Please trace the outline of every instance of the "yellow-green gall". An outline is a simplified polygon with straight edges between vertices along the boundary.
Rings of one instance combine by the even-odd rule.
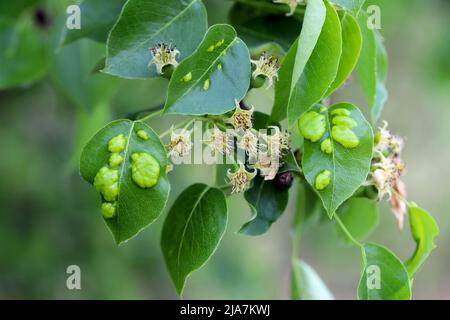
[[[208,47],[207,51],[209,52],[213,52],[215,48],[215,45],[212,45]]]
[[[148,133],[144,130],[139,130],[137,131],[137,135],[140,139],[144,140],[148,140],[149,138]]]
[[[304,138],[313,141],[311,142],[316,142],[320,140],[326,131],[325,116],[314,111],[310,111],[301,116],[299,120],[299,129]]]
[[[142,188],[148,188],[152,187],[156,185],[158,181],[160,173],[160,166],[158,162],[154,157],[147,153],[135,153],[131,155],[132,164],[131,162],[132,179],[135,183]]]
[[[117,168],[123,161],[123,157],[118,153],[112,153],[109,159],[109,166],[112,168]]]
[[[114,169],[111,169],[107,167],[102,167],[95,176],[94,181],[94,186],[97,191],[101,193],[106,201],[115,201],[118,195],[118,181],[119,177],[118,170]]]
[[[216,48],[222,46],[223,45],[225,40],[223,39],[222,39],[216,43],[215,46]]]
[[[321,107],[320,107],[319,111],[320,113],[324,113],[328,110],[327,107],[323,106]]]
[[[203,86],[203,90],[206,91],[209,89],[210,85],[210,81],[208,78],[206,81],[205,79]]]
[[[348,116],[346,117],[350,116],[351,112],[348,110],[344,108],[336,108],[338,109],[334,109],[331,113],[332,116]]]
[[[357,122],[353,119],[349,117],[345,116],[337,116],[332,119],[332,124],[335,125],[339,125],[347,127],[350,129],[351,129],[357,126]]]
[[[315,186],[316,190],[320,191],[325,189],[330,183],[331,179],[331,172],[328,170],[324,170],[318,174],[315,179]]]
[[[330,154],[333,152],[333,147],[331,139],[327,138],[328,139],[323,140],[321,144],[321,150],[323,153]]]
[[[126,139],[124,135],[122,134],[119,135],[114,137],[108,142],[108,150],[113,153],[119,153],[121,152],[125,149],[126,145]]]
[[[192,80],[192,73],[190,72],[186,74],[182,77],[182,81],[186,82],[190,82],[188,81]]]
[[[101,211],[104,218],[107,219],[113,218],[115,215],[116,207],[116,203],[104,202],[101,207]]]
[[[346,148],[354,148],[358,146],[359,144],[359,139],[353,131],[346,126],[337,125],[332,127],[332,133],[331,131],[332,138]]]

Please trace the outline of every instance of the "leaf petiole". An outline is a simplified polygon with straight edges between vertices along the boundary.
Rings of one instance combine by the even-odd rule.
[[[335,212],[333,216],[335,220],[338,223],[342,230],[351,242],[355,244],[357,246],[362,248],[363,246],[360,242],[355,239],[348,230],[345,225],[341,220]]]

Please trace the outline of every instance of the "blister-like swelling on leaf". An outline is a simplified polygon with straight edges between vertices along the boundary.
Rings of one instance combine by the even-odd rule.
[[[104,218],[107,219],[113,218],[115,214],[116,207],[115,203],[103,202],[105,203],[102,203],[101,211]]]
[[[351,129],[357,126],[357,125],[356,121],[351,118],[347,116],[337,116],[332,118],[332,125],[339,125],[350,128]]]
[[[291,288],[291,298],[295,300],[333,300],[334,298],[332,294],[323,281],[313,268],[303,261],[299,260],[292,261]]]
[[[158,161],[154,157],[147,153],[133,153],[131,156],[131,163],[132,179],[139,187],[144,188],[150,188],[157,184],[160,173],[160,167]]]
[[[325,116],[315,111],[311,111],[302,115],[299,120],[299,130],[303,137],[313,142],[319,141],[326,132]]]
[[[426,211],[413,204],[410,208],[409,213],[409,217],[411,232],[413,238],[417,246],[415,251],[411,258],[408,259],[405,263],[406,266],[411,278],[414,277],[415,273],[420,269],[432,251],[436,246],[434,242],[435,238],[439,235],[439,228],[432,216]]]
[[[410,279],[407,270],[399,258],[386,248],[376,244],[369,243],[362,246],[362,272],[358,288],[358,298],[362,300],[407,300],[411,299],[411,290]]]
[[[342,38],[340,20],[333,6],[328,3],[328,1],[324,1],[326,9],[326,18],[312,53],[309,56],[303,52],[310,49],[308,41],[305,50],[305,45],[302,41],[302,34],[309,34],[308,27],[315,29],[320,23],[321,19],[311,22],[315,25],[312,27],[307,24],[307,28],[303,27],[299,40],[296,58],[293,71],[289,98],[287,110],[287,114],[290,125],[293,125],[298,118],[312,106],[320,101],[325,95],[328,89],[334,80],[337,74],[342,51]],[[309,8],[313,7],[317,5],[317,1],[309,1],[305,16],[305,24]],[[316,39],[313,37],[307,41]]]
[[[229,25],[213,25],[208,31],[196,51],[179,65],[174,72],[169,83],[165,112],[170,113],[199,115],[206,114],[222,114],[233,109],[235,105],[235,100],[239,101],[246,95],[250,81],[250,58],[248,49],[244,42],[236,36],[236,31]]]
[[[356,135],[351,129],[346,126],[338,125],[336,125],[332,127],[332,138],[346,148],[350,148],[349,149],[357,147],[359,144],[359,139]]]
[[[351,113],[350,111],[344,108],[335,108],[330,112],[331,116],[342,116],[349,117]]]
[[[122,152],[125,148],[126,144],[126,140],[124,135],[122,134],[119,135],[114,137],[108,142],[108,150],[113,153],[118,153]]]
[[[178,58],[178,62],[191,55],[200,42],[207,28],[206,17],[206,10],[201,0],[129,0],[125,5],[117,22],[111,31],[108,39],[106,64],[104,72],[114,75],[127,78],[150,78],[158,76],[154,63],[149,70],[147,66],[152,57],[149,49],[154,47],[160,42],[175,45],[180,54]]]
[[[144,130],[138,130],[137,132],[137,136],[143,140],[148,140],[149,137],[148,136],[147,132]]]
[[[202,267],[213,254],[217,247],[226,229],[228,214],[226,200],[222,191],[218,189],[209,187],[204,184],[193,184],[182,192],[174,203],[167,216],[162,230],[161,241],[162,250],[168,271],[178,294],[182,294],[186,279],[192,272]]]
[[[64,36],[64,45],[83,38],[87,38],[102,42],[106,42],[109,33],[114,24],[117,20],[124,4],[125,4],[126,0],[85,0],[79,5],[80,9],[80,15],[81,29],[72,29],[64,28],[65,35]]]
[[[325,96],[329,96],[343,84],[344,84],[347,79],[355,67],[358,61],[362,45],[362,35],[357,20],[351,15],[347,13],[344,13],[341,19],[342,33],[342,51],[337,74],[333,82],[330,86]]]
[[[278,190],[273,181],[265,181],[263,177],[258,176],[253,179],[253,186],[245,192],[244,196],[250,207],[253,214],[250,220],[247,222],[240,228],[239,233],[252,236],[257,236],[265,233],[275,221],[277,221],[287,207],[288,201],[288,190]]]
[[[164,146],[155,132],[143,122],[138,121],[134,122],[127,120],[119,120],[110,123],[98,132],[87,144],[83,150],[80,161],[80,173],[85,180],[99,188],[103,188],[117,184],[117,195],[113,194],[107,198],[103,196],[104,200],[111,202],[115,201],[115,212],[113,216],[105,220],[117,243],[121,243],[136,235],[142,229],[154,221],[160,214],[164,208],[168,197],[170,187],[166,172],[167,162],[167,154]],[[149,188],[142,188],[132,179],[132,154],[149,153],[157,162],[160,168],[159,177],[156,184]],[[115,168],[108,168],[110,159],[114,154],[109,151],[109,141],[114,150],[121,150],[120,155],[124,160]],[[136,133],[140,130],[144,130],[148,135],[148,140],[140,139]],[[142,180],[146,181],[151,180],[146,178],[147,167],[144,163]],[[109,176],[96,177],[101,169]]]
[[[104,199],[108,201],[115,201],[118,195],[118,185],[119,173],[117,169],[111,169],[107,167],[102,167],[95,176],[93,184],[97,191],[101,193]]]
[[[328,214],[331,218],[337,208],[355,192],[366,180],[371,164],[373,144],[373,133],[370,125],[359,110],[354,105],[346,103],[342,103],[330,107],[327,113],[323,114],[325,118],[326,130],[321,139],[315,142],[305,139],[304,143],[303,170],[307,181],[316,191],[321,199]],[[324,189],[320,190],[316,189],[316,178],[323,170],[327,170],[331,172],[331,177],[329,183]],[[332,119],[340,116],[345,116],[355,121],[357,125],[351,129],[344,127],[332,125]],[[326,153],[326,147],[321,145],[327,139],[331,139],[332,145],[331,154]],[[319,113],[321,106],[317,105],[307,112],[314,112]],[[342,127],[352,132],[352,136],[342,134]],[[332,128],[338,128],[332,135]]]
[[[330,138],[326,138],[328,139],[323,140],[321,144],[321,149],[323,153],[328,154],[332,154],[333,150],[333,144]]]
[[[112,168],[117,168],[123,161],[123,157],[118,153],[112,153],[109,159],[109,166]]]
[[[332,174],[330,171],[325,169],[316,176],[314,184],[315,189],[320,191],[325,189],[326,188],[327,188],[330,183]]]
[[[381,37],[377,30],[369,29],[367,25],[367,15],[365,12],[361,12],[358,19],[362,34],[363,42],[361,53],[356,69],[358,74],[359,81],[367,98],[371,112],[373,122],[376,122],[380,116],[388,96],[388,95],[385,85],[387,74],[387,56],[386,51],[383,45]]]

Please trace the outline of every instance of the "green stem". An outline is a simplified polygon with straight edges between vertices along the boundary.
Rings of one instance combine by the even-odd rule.
[[[335,212],[333,216],[334,218],[334,219],[339,225],[350,241],[356,245],[357,246],[362,248],[363,246],[360,242],[355,239],[348,230],[345,225],[341,220]]]
[[[186,129],[197,119],[195,118],[189,118],[191,119],[187,119],[176,124],[172,127],[160,134],[159,137],[161,139],[169,134],[175,129],[177,129],[182,127],[185,129]]]
[[[305,190],[303,185],[299,182],[299,187],[297,199],[296,209],[296,213],[292,222],[291,251],[291,264],[297,259],[300,245],[302,226],[304,220],[306,207],[305,204],[306,197],[305,196]]]
[[[139,119],[139,121],[146,121],[152,118],[162,114],[163,112],[162,108],[161,110],[156,111],[149,114]]]

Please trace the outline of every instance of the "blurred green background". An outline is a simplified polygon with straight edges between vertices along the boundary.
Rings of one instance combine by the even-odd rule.
[[[80,149],[89,137],[110,120],[123,117],[138,110],[156,106],[163,103],[167,81],[163,79],[146,81],[122,80],[99,74],[89,75],[104,51],[104,45],[85,40],[58,49],[59,25],[58,15],[65,14],[65,1],[29,1],[38,5],[21,12],[10,9],[27,1],[2,1],[0,6],[0,84],[10,68],[30,70],[31,83],[18,82],[0,93],[0,298],[14,299],[21,298],[69,299],[86,298],[161,299],[177,298],[165,269],[159,245],[161,225],[165,215],[126,244],[117,248],[99,212],[100,201],[94,189],[79,178],[77,164]],[[415,299],[450,299],[450,223],[448,208],[450,204],[450,125],[450,0],[380,0],[370,2],[380,4],[382,11],[382,31],[389,55],[390,65],[387,87],[391,95],[382,117],[389,121],[391,129],[407,138],[407,146],[404,155],[408,170],[405,180],[410,198],[431,212],[440,226],[441,234],[437,240],[438,247],[414,280],[413,295]],[[288,230],[295,203],[265,235],[254,238],[236,234],[239,226],[249,218],[250,211],[240,195],[230,198],[230,219],[227,232],[219,248],[207,265],[189,278],[184,298],[201,299],[289,299],[290,249]],[[359,276],[359,251],[340,242],[332,222],[313,224],[304,234],[299,255],[316,269],[338,299],[354,299]],[[402,233],[397,230],[395,221],[387,205],[383,204],[380,213],[380,225],[370,239],[390,247],[400,258],[405,259],[415,250],[407,225]],[[211,182],[211,168],[192,166],[185,170],[180,167],[171,173],[172,193],[169,205],[184,188],[196,181]],[[207,0],[211,23],[226,21],[231,1]],[[335,97],[335,101],[350,100],[365,108],[366,104],[356,79]],[[66,268],[71,264],[79,265],[82,273],[82,289],[70,291],[66,287]],[[248,98],[258,110],[268,110],[271,93],[261,91]],[[164,123],[159,120],[149,123],[161,133],[175,120],[169,117]],[[6,64],[8,55],[15,55],[16,65]],[[30,63],[30,48],[36,50]],[[15,32],[7,28],[16,25]],[[4,43],[14,44],[5,48]]]

